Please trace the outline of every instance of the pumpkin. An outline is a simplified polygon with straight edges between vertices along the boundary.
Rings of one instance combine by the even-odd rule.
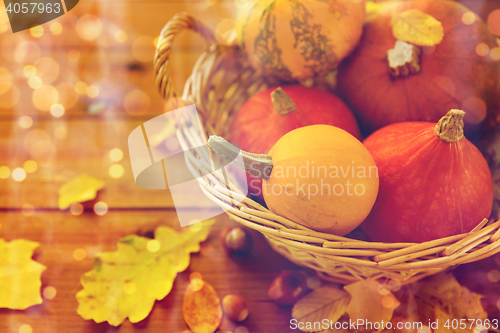
[[[380,180],[380,188],[377,200],[370,214],[362,224],[362,228],[372,240],[391,242],[422,242],[471,231],[483,218],[489,217],[492,207],[493,197],[492,178],[487,162],[479,151],[463,134],[463,123],[464,112],[460,110],[451,110],[436,123],[424,122],[405,122],[393,124],[376,131],[365,140],[364,144],[373,157],[378,167],[378,173]]]
[[[345,235],[354,229],[366,218],[374,203],[377,195],[379,182],[375,162],[368,151],[359,140],[347,132],[337,127],[326,125],[312,125],[293,130],[283,136],[269,151],[269,155],[242,153],[246,171],[263,179],[263,193],[266,204],[272,212],[315,230],[340,235]],[[239,152],[233,147],[228,147],[224,139],[212,136],[207,144],[218,154],[232,161]]]
[[[294,129],[308,125],[321,124],[336,126],[345,130],[360,140],[360,132],[356,120],[351,112],[341,99],[330,93],[316,88],[309,88],[299,85],[290,85],[281,87],[273,87],[255,94],[243,105],[234,118],[229,132],[231,141],[245,151],[267,154],[274,144],[284,135]],[[249,193],[255,196],[259,199],[263,199],[262,192],[261,179],[248,175],[248,185]]]
[[[241,47],[245,52],[251,65],[266,75],[275,77],[285,81],[296,81],[318,76],[323,76],[335,69],[339,63],[343,59],[355,48],[362,34],[362,29],[365,16],[365,0],[340,0],[251,0],[246,2],[239,15],[236,23],[237,39]]]
[[[363,131],[370,133],[377,129],[396,122],[411,121],[424,121],[437,122],[448,110],[456,108],[463,109],[466,113],[465,119],[467,132],[473,134],[480,126],[476,125],[485,119],[487,108],[496,109],[499,103],[499,86],[500,62],[491,60],[489,55],[479,55],[475,48],[489,48],[498,47],[495,37],[481,19],[476,16],[473,24],[465,24],[462,20],[465,13],[471,14],[467,8],[454,1],[438,1],[420,0],[396,2],[367,17],[363,36],[355,52],[339,67],[338,84],[342,96],[359,120]],[[391,24],[391,19],[395,13],[400,13],[412,9],[416,9],[430,15],[442,23],[445,35],[438,45],[421,47],[409,44],[405,46],[397,41],[393,35]],[[407,52],[412,54],[403,68],[394,65],[390,69],[388,50]]]

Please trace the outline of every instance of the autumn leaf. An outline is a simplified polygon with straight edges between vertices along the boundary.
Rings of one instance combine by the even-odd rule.
[[[465,287],[460,285],[451,273],[442,273],[415,283],[409,286],[410,297],[408,303],[408,316],[425,322],[439,320],[440,324],[436,332],[472,332],[474,327],[470,329],[468,324],[466,329],[448,329],[443,326],[447,319],[451,323],[453,319],[468,319],[480,319],[483,321],[488,317],[482,306],[481,301],[482,296],[476,293],[470,291]]]
[[[97,191],[101,190],[105,186],[104,182],[96,178],[84,173],[72,179],[65,183],[59,188],[58,192],[59,196],[58,205],[59,209],[63,210],[69,207],[71,204],[76,203],[83,202],[94,199],[97,195]]]
[[[328,286],[324,286],[316,289],[298,301],[294,306],[292,310],[292,318],[296,320],[297,325],[301,331],[308,332],[320,332],[326,329],[327,327],[323,325],[314,327],[314,323],[323,323],[323,320],[334,323],[346,312],[347,306],[351,298],[348,292],[341,289]],[[303,323],[303,325],[299,325],[299,323]]]
[[[196,278],[191,281],[186,290],[183,305],[183,312],[184,318],[190,329],[194,333],[211,333],[215,332],[221,322],[222,316],[222,309],[220,300],[214,288],[208,283],[200,279]]]
[[[395,308],[399,306],[400,303],[389,290],[384,288],[380,283],[375,280],[370,278],[347,285],[343,288],[351,295],[351,300],[349,303],[346,311],[351,321],[362,322],[360,321],[375,323],[387,322],[391,320]]]
[[[201,242],[207,238],[209,231],[209,226],[215,223],[213,219],[198,223],[180,233],[168,227],[158,227],[155,231],[155,238],[151,239],[134,235],[123,238],[118,244],[118,250],[114,252],[105,252],[98,255],[95,260],[95,268],[81,276],[81,282],[84,288],[77,293],[76,297],[79,303],[78,314],[87,320],[92,319],[98,323],[106,321],[113,326],[119,326],[127,317],[133,324],[146,318],[152,309],[155,301],[163,299],[171,290],[176,275],[188,267],[190,260],[190,253],[199,251]]]
[[[417,45],[422,46],[432,46],[440,43],[444,36],[444,30],[442,24],[432,16],[416,9],[412,9],[399,13],[395,13],[392,18],[391,22],[394,38]]]
[[[43,303],[40,293],[41,283],[40,277],[42,273],[47,267],[31,259],[34,251],[39,245],[39,243],[22,239],[14,240],[10,242],[6,242],[0,238],[0,308],[6,308],[18,310],[23,310],[31,306]]]

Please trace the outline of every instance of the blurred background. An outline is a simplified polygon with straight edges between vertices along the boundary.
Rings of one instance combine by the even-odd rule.
[[[266,300],[266,292],[270,282],[282,269],[296,267],[275,253],[263,242],[246,264],[229,260],[222,253],[217,237],[211,236],[205,251],[193,257],[193,264],[186,274],[180,275],[171,294],[157,306],[150,317],[143,323],[132,325],[128,321],[118,328],[86,321],[76,314],[76,292],[81,289],[79,277],[94,266],[92,260],[99,251],[115,250],[117,241],[122,237],[134,233],[145,234],[161,224],[179,227],[169,192],[140,189],[134,182],[128,154],[127,139],[131,131],[144,122],[164,112],[164,102],[157,91],[152,59],[161,29],[175,13],[188,12],[196,16],[213,29],[219,38],[233,27],[239,3],[232,0],[81,0],[75,8],[63,16],[39,26],[12,34],[4,6],[0,3],[0,237],[9,241],[21,237],[42,243],[36,259],[48,267],[42,276],[44,304],[22,311],[0,309],[0,332],[13,333],[64,332],[181,332],[187,328],[182,319],[182,294],[191,271],[198,270],[222,293],[232,288],[244,294],[255,319],[247,324],[249,332],[288,332],[289,310],[280,309]],[[171,72],[177,92],[181,93],[185,82],[197,58],[207,47],[203,39],[191,32],[184,32],[176,39],[171,58]],[[99,179],[105,184],[95,200],[87,204],[74,204],[64,210],[58,209],[59,188],[66,182],[84,173]],[[464,0],[460,1],[485,20],[496,34],[500,35],[500,0]],[[217,228],[235,223],[221,215]]]

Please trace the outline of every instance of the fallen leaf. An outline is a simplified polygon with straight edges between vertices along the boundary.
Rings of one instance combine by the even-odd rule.
[[[472,332],[474,327],[470,328],[470,322],[467,321],[466,329],[452,329],[451,324],[453,319],[457,319],[459,323],[461,319],[480,319],[483,321],[487,318],[487,314],[484,310],[481,303],[482,295],[472,292],[460,284],[451,273],[441,273],[421,281],[415,283],[409,286],[410,295],[408,307],[409,315],[413,318],[417,318],[424,322],[440,320],[436,332]],[[450,329],[444,327],[445,321],[449,319]]]
[[[97,191],[101,190],[105,185],[103,181],[84,173],[68,181],[61,186],[58,191],[59,196],[58,205],[59,209],[63,210],[69,207],[71,204],[76,203],[83,202],[94,199],[97,195]]]
[[[416,9],[412,9],[399,13],[394,13],[391,22],[394,38],[417,45],[422,46],[432,46],[440,43],[444,36],[444,30],[441,22],[430,15]]]
[[[328,328],[331,322],[335,323],[346,311],[349,302],[351,298],[349,294],[344,290],[328,286],[322,286],[312,291],[297,302],[292,309],[292,318],[296,320],[296,323],[300,330],[306,332],[320,332]],[[320,323],[315,328],[314,323]],[[299,323],[303,323],[303,325],[299,327]]]
[[[220,300],[214,288],[208,283],[200,279],[196,278],[191,281],[186,290],[183,303],[183,312],[184,318],[190,329],[194,333],[211,333],[215,332],[221,322],[222,316],[222,309]]]
[[[10,242],[6,242],[0,238],[0,308],[6,308],[18,310],[23,310],[31,306],[43,303],[40,292],[41,284],[41,274],[47,267],[31,259],[34,251],[39,245],[39,243],[22,239],[14,240]]]
[[[198,223],[199,228],[188,228],[183,232],[177,232],[171,228],[163,226],[156,229],[154,239],[147,238],[134,235],[123,238],[118,244],[118,250],[114,252],[105,252],[98,255],[95,260],[95,268],[81,276],[81,282],[84,289],[77,293],[76,297],[79,303],[78,314],[87,320],[92,319],[98,323],[106,321],[111,325],[118,326],[127,318],[134,324],[146,318],[152,309],[155,300],[161,300],[170,292],[177,273],[183,271],[189,266],[190,258],[190,253],[199,251],[201,242],[207,238],[210,226],[216,221],[213,219]]]
[[[380,283],[373,279],[365,279],[345,286],[344,288],[352,297],[349,303],[346,311],[351,321],[355,321],[361,323],[361,321],[372,323],[372,324],[391,321],[394,309],[398,307],[400,303],[389,290],[382,288]]]

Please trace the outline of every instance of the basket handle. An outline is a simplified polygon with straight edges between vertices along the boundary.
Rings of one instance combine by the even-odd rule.
[[[154,58],[154,69],[156,77],[156,84],[162,97],[167,100],[176,97],[172,80],[169,74],[169,59],[171,52],[174,39],[179,33],[185,29],[189,29],[198,33],[210,44],[216,41],[214,34],[211,29],[206,26],[197,19],[187,13],[178,13],[165,25],[161,32]]]

